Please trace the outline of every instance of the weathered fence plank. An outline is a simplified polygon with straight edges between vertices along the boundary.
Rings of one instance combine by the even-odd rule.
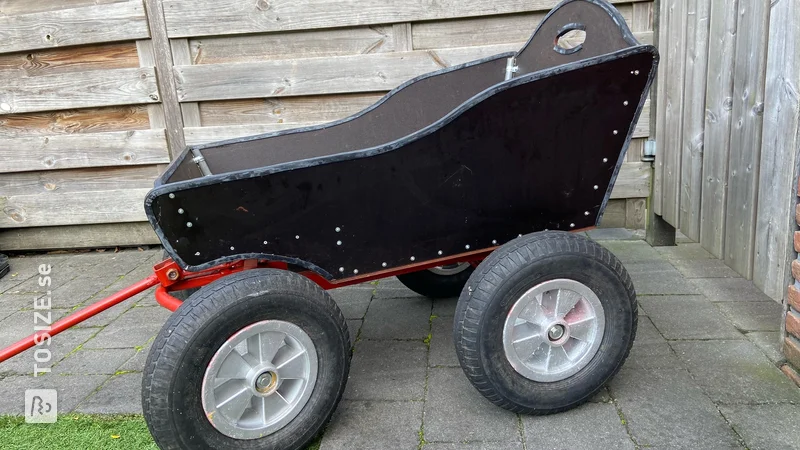
[[[180,37],[284,31],[392,23],[479,16],[549,10],[558,4],[560,0],[512,0],[500,2],[489,2],[473,0],[448,0],[433,2],[387,2],[380,0],[364,0],[357,2],[343,2],[324,0],[260,0],[245,4],[240,0],[199,0],[188,3],[182,0],[164,0],[164,10],[169,36],[173,38]],[[644,0],[611,0],[612,3],[631,3]]]
[[[69,168],[168,163],[170,159],[166,149],[164,130],[152,130],[125,131],[60,135],[0,138],[0,173],[60,169]]]
[[[148,37],[148,29],[144,9],[140,0],[108,4],[101,7],[90,6],[5,16],[0,14],[0,53],[102,42],[133,40]]]
[[[668,18],[669,24],[666,41],[662,42],[662,53],[666,53],[669,63],[666,67],[665,76],[658,81],[665,84],[664,91],[665,96],[659,99],[659,103],[664,109],[664,133],[659,138],[659,147],[663,164],[661,216],[676,228],[680,227],[681,173],[682,127],[682,119],[684,107],[684,86],[687,19],[685,0],[664,0],[662,4],[662,10]]]
[[[143,207],[143,200],[149,189],[127,189],[85,192],[36,194],[0,197],[0,228],[69,225],[98,223],[133,222],[146,220]],[[66,209],[63,205],[70,205]]]
[[[687,23],[686,38],[686,60],[684,90],[685,105],[682,120],[681,151],[680,182],[680,229],[686,236],[694,241],[700,241],[700,219],[702,192],[702,163],[704,144],[705,106],[704,98],[706,89],[708,54],[710,0],[689,0],[687,4],[686,19]]]
[[[4,114],[115,105],[151,103],[159,100],[157,85],[153,68],[130,68],[124,69],[99,70],[75,73],[47,75],[32,77],[15,77],[4,80],[5,88],[0,94],[0,114]]]
[[[725,263],[748,279],[752,279],[756,209],[764,103],[765,69],[767,47],[769,2],[747,2],[748,8],[740,8],[737,27],[733,92],[732,122],[730,144],[728,190],[725,230]]]
[[[148,221],[147,222],[99,224],[70,226],[54,226],[30,228],[0,229],[0,248],[9,251],[55,249],[96,248],[124,246],[134,246],[160,243]]]
[[[700,244],[717,258],[723,258],[725,239],[725,227],[728,186],[728,170],[734,66],[734,51],[736,43],[738,0],[732,0],[723,2],[711,1],[709,39],[709,56],[705,100],[706,118],[704,134],[703,174],[700,233]]]
[[[89,45],[70,48],[46,49],[27,52],[0,54],[0,77],[27,76],[35,76],[62,73],[68,73],[84,71],[139,67],[136,46],[130,42],[118,43]]]
[[[797,226],[794,215],[788,213],[794,211],[797,200],[798,153],[800,149],[800,1],[796,0],[772,2],[769,25],[768,54],[766,68],[767,76],[764,99],[765,104],[759,179],[753,270],[753,282],[771,298],[782,299],[791,280],[791,260],[795,258],[792,237]]]
[[[38,135],[67,134],[77,134],[91,132],[124,131],[144,129],[148,128],[148,116],[146,105],[137,105],[135,106],[118,106],[47,112],[29,113],[0,116],[0,138],[21,137],[28,137]]]
[[[92,191],[110,191],[127,188],[138,189],[147,189],[153,187],[153,182],[160,173],[157,165],[142,166],[87,168],[0,174],[0,191],[5,196],[15,196],[39,194],[60,193],[82,193],[90,195]]]

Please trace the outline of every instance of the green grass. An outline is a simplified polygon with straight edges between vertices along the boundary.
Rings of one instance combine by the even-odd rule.
[[[7,450],[38,448],[46,448],[51,450],[100,448],[107,449],[158,449],[152,439],[142,416],[138,415],[112,415],[106,416],[71,414],[58,417],[57,423],[47,424],[26,424],[23,417],[0,416],[0,446]]]
[[[121,449],[130,450],[147,449],[158,450],[141,415],[102,415],[71,414],[59,416],[56,423],[48,424],[27,424],[21,416],[0,416],[0,447],[4,450],[27,450],[33,448],[39,448],[51,450],[98,449]],[[322,440],[321,436],[308,446],[306,450],[318,450]]]

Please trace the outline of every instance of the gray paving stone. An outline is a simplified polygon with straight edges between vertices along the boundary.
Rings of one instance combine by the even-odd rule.
[[[742,278],[706,278],[704,279],[691,279],[690,282],[696,286],[701,293],[713,302],[732,302],[736,301],[751,302],[757,301],[774,302],[774,300],[762,293],[749,281]]]
[[[45,294],[13,294],[8,293],[4,294],[0,294],[0,320],[14,313],[23,309],[32,309],[34,306],[34,300]]]
[[[696,287],[690,283],[668,262],[662,260],[658,261],[636,261],[624,264],[633,281],[637,295],[689,295],[698,293]]]
[[[127,300],[94,316],[78,324],[77,327],[104,327],[112,322],[134,306],[133,300]],[[98,297],[95,301],[101,298],[104,295],[98,295]],[[108,291],[104,291],[100,294],[104,294]],[[89,304],[81,306],[82,308]]]
[[[653,296],[651,297],[639,297],[639,302],[643,304],[648,313],[648,316],[656,327],[666,339],[740,339],[744,338],[719,312],[704,296]]]
[[[602,241],[601,244],[617,256],[625,264],[633,262],[652,261],[662,259],[660,254],[646,243],[642,241]]]
[[[427,400],[425,404],[425,441],[438,442],[506,441],[517,439],[518,432],[516,415],[489,402],[471,385],[460,368],[431,368],[429,371]]]
[[[610,391],[622,411],[630,432],[638,445],[671,448],[702,448],[725,449],[740,448],[736,435],[721,416],[715,406],[693,382],[688,372],[682,369],[643,370],[630,368],[626,365],[611,382]]]
[[[363,340],[356,344],[344,398],[354,400],[423,400],[425,387],[426,365],[426,358],[427,348],[422,342],[406,341],[367,341]]]
[[[674,246],[655,247],[655,250],[665,257],[667,259],[672,261],[681,260],[715,260],[716,258],[702,247],[699,243],[685,243]]]
[[[47,347],[45,343],[42,348],[49,348],[51,356],[50,361],[38,364],[39,367],[52,368],[56,363],[64,358],[72,351],[80,345],[87,341],[98,330],[88,329],[78,329],[72,328],[51,337],[51,344]],[[34,353],[37,348],[36,346],[6,361],[0,363],[0,374],[32,375],[34,368]],[[21,339],[26,336],[19,335],[16,340]],[[4,346],[8,344],[0,344]]]
[[[767,357],[771,362],[776,363],[784,359],[782,352],[780,334],[779,332],[750,332],[745,335],[747,339],[754,343]]]
[[[350,319],[362,319],[366,313],[368,307],[372,298],[372,290],[357,288],[346,287],[328,291],[344,314],[345,318]]]
[[[152,346],[152,342],[141,348],[135,349],[136,353],[128,360],[122,365],[117,369],[120,371],[124,371],[143,372],[148,355]]]
[[[141,373],[128,373],[114,376],[102,385],[99,391],[96,392],[81,402],[75,410],[76,412],[92,414],[142,414],[141,401]]]
[[[355,319],[346,320],[350,337],[351,346],[355,344],[359,332],[363,321]]]
[[[700,385],[709,397],[716,402],[728,404],[735,404],[759,402],[787,402],[792,401],[800,403],[800,389],[786,377],[770,362],[756,346],[747,340],[735,341],[687,341],[670,343],[677,355],[691,373],[696,383]]]
[[[67,273],[55,272],[55,270],[51,265],[51,272],[49,275],[49,286],[47,277],[38,275],[38,273],[8,291],[9,293],[26,294],[35,294],[44,295],[48,290],[52,292],[62,286],[69,282],[76,277],[76,274],[68,272]],[[46,262],[46,259],[41,260]]]
[[[405,287],[384,287],[379,285],[375,292],[374,299],[386,299],[409,298],[426,298],[419,294]]]
[[[741,276],[732,269],[726,265],[723,261],[715,259],[698,259],[694,260],[674,260],[670,263],[686,278],[741,278]]]
[[[461,367],[457,357],[453,341],[453,321],[452,317],[437,317],[432,320],[432,328],[430,344],[429,366],[454,366]]]
[[[433,304],[432,314],[441,317],[454,317],[457,306],[458,301],[458,297],[452,297],[454,298],[434,299]]]
[[[779,331],[781,326],[783,308],[778,302],[723,302],[715,303],[715,305],[724,316],[738,329],[742,331]]]
[[[36,311],[32,310],[19,311],[12,314],[0,321],[0,349],[36,332],[34,326],[46,326],[51,325],[61,318],[68,314],[68,310],[52,309],[50,310],[40,310]]]
[[[635,449],[634,444],[629,437],[614,404],[588,403],[577,408],[557,414],[546,416],[524,416],[522,420],[527,448],[570,449],[583,449],[587,450],[600,449]],[[590,429],[586,424],[591,424]]]
[[[162,307],[135,307],[122,315],[100,332],[92,339],[84,345],[84,348],[131,348],[145,345],[151,338],[157,334],[171,312]]]
[[[426,450],[523,450],[523,445],[521,441],[508,441],[506,442],[480,442],[462,443],[439,443],[437,442],[425,444],[424,448]]]
[[[620,240],[637,240],[642,239],[631,230],[623,228],[597,228],[586,232],[589,238],[596,241],[602,241],[607,240],[611,241]]]
[[[5,293],[13,291],[15,287],[23,283],[32,278],[36,274],[33,272],[28,272],[16,271],[14,267],[12,266],[10,271],[7,275],[0,279],[0,293]]]
[[[410,298],[374,299],[371,304],[366,316],[362,331],[362,339],[424,339],[430,331],[431,300],[423,297],[414,297]]]
[[[680,367],[680,362],[667,342],[656,329],[648,317],[640,316],[637,335],[630,353],[625,363],[626,367],[642,369],[657,369],[662,368],[669,369]]]
[[[96,350],[86,349],[82,349],[71,354],[52,368],[54,373],[74,375],[89,374],[114,375],[117,369],[136,354],[136,349],[100,349]]]
[[[134,249],[129,249],[116,252],[110,251],[95,251],[78,254],[68,260],[65,264],[68,267],[81,272],[83,278],[93,277],[111,279],[127,274],[153,256],[153,251],[141,251]]]
[[[377,286],[379,289],[392,288],[398,288],[407,289],[400,280],[395,277],[382,278],[384,279],[377,280]]]
[[[422,402],[345,401],[341,402],[326,430],[319,450],[358,450],[387,449],[414,450],[418,448],[419,442],[419,433],[422,422]]]
[[[800,405],[782,404],[776,405],[721,406],[720,409],[724,416],[730,421],[732,426],[742,437],[750,450],[766,450],[800,448],[800,409]]]
[[[0,404],[0,415],[22,415],[24,410],[24,394],[26,389],[56,389],[58,393],[57,397],[59,414],[71,412],[77,405],[107,379],[107,375],[90,375],[60,376],[52,374],[48,374],[34,378],[30,375],[8,377],[0,380],[0,396],[3,400]]]
[[[111,284],[114,280],[110,278],[97,278],[80,276],[66,283],[62,286],[52,291],[51,297],[53,307],[66,308],[92,303],[92,300],[100,300],[103,296],[98,294]]]

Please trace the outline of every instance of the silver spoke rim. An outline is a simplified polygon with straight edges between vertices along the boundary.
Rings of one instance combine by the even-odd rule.
[[[556,279],[541,283],[525,292],[514,304],[508,314],[503,328],[503,341],[506,358],[514,369],[526,378],[540,382],[553,382],[565,379],[575,374],[587,365],[599,349],[605,331],[605,319],[603,306],[596,294],[584,284],[571,279]]]
[[[442,266],[438,266],[428,269],[432,273],[443,276],[448,276],[452,275],[457,274],[466,270],[470,267],[470,263],[466,262],[458,263]]]
[[[202,405],[207,418],[214,427],[224,435],[237,439],[254,439],[269,435],[281,429],[298,415],[310,397],[316,381],[318,362],[313,341],[301,328],[289,322],[274,320],[268,320],[252,324],[236,333],[223,343],[211,359],[202,381]]]

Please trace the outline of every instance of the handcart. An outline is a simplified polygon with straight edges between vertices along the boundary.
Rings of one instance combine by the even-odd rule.
[[[622,263],[607,250],[575,232],[595,227],[603,214],[655,73],[659,55],[653,46],[638,44],[618,11],[604,0],[565,0],[549,13],[520,52],[502,54],[429,73],[404,83],[361,113],[333,123],[189,147],[168,168],[145,199],[145,211],[168,256],[148,278],[54,324],[51,336],[153,286],[159,303],[173,312],[153,343],[144,371],[142,399],[145,418],[156,443],[163,449],[303,448],[321,432],[340,400],[348,378],[351,344],[344,316],[326,290],[394,276],[411,289],[429,297],[459,297],[453,331],[457,356],[469,380],[491,403],[521,414],[547,414],[566,410],[587,401],[620,369],[633,343],[637,322],[637,302],[632,282]],[[0,352],[0,362],[34,345],[36,334]],[[584,42],[565,46],[565,35],[585,32]]]

